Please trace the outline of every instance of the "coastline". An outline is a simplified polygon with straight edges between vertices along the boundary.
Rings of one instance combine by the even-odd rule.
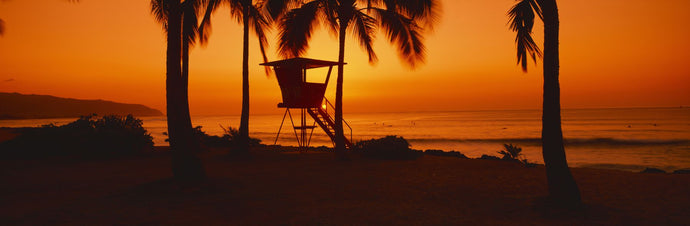
[[[652,164],[635,164],[619,163],[607,161],[595,162],[586,162],[578,161],[577,156],[568,155],[569,164],[571,168],[585,168],[609,170],[614,170],[630,172],[640,172],[646,169],[651,168],[664,170],[668,173],[672,173],[677,170],[690,170],[690,167]],[[541,146],[533,144],[527,144],[520,142],[514,142],[526,149],[522,152],[528,161],[543,165],[541,158]],[[31,129],[37,127],[0,127],[0,143],[12,139],[22,132],[22,130]],[[470,151],[466,150],[458,150],[461,153],[466,155],[471,158],[479,158],[483,155],[491,155],[496,156],[497,154],[495,150],[484,147],[479,147]],[[603,152],[611,148],[622,147],[631,147],[626,145],[607,144],[603,146],[595,147],[578,146],[574,147],[566,146],[568,153],[576,152],[588,148],[599,152]],[[411,148],[421,150],[440,150],[434,145],[420,146],[413,145]],[[282,145],[278,145],[282,150],[283,148],[290,149],[294,147],[291,145]],[[440,148],[444,152],[452,152],[456,150],[449,150]],[[636,158],[632,155],[624,156],[626,158]],[[291,144],[294,138],[287,137]],[[323,146],[315,145],[311,145],[314,147],[323,148]],[[501,142],[494,142],[498,148]],[[502,143],[512,143],[509,139]],[[157,147],[167,147],[156,143]],[[414,139],[408,139],[412,144]],[[538,142],[538,139],[535,138],[533,142]],[[158,139],[154,135],[154,140]]]
[[[621,170],[636,172],[649,168],[657,168],[670,172],[683,169],[690,169],[690,122],[687,117],[690,112],[687,108],[667,108],[619,109],[604,109],[564,110],[563,114],[564,120],[563,125],[568,161],[571,167],[586,167]],[[484,154],[493,155],[506,143],[522,146],[524,156],[532,162],[543,163],[540,144],[540,112],[532,110],[498,110],[492,111],[405,113],[369,113],[349,114],[346,119],[353,126],[354,140],[364,140],[392,135],[402,136],[412,144],[411,148],[420,150],[437,149],[448,151],[458,151],[469,157],[477,158]],[[273,144],[283,115],[253,115],[250,136],[260,139],[266,144]],[[224,132],[219,125],[226,127],[236,125],[239,121],[239,116],[215,116],[211,117],[194,117],[193,126],[203,126],[202,130],[209,135],[222,136]],[[143,125],[151,134],[155,145],[167,145],[166,138],[167,125],[165,117],[142,117]],[[0,120],[0,127],[12,127],[35,126],[53,123],[60,125],[76,120],[72,119],[34,120]],[[283,145],[296,145],[295,135],[288,129],[284,127],[276,144]],[[321,131],[315,131],[311,141],[313,146],[332,145],[330,139]]]

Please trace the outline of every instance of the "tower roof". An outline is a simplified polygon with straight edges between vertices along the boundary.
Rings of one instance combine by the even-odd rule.
[[[338,65],[338,62],[330,61],[319,60],[307,58],[303,58],[297,57],[298,58],[293,58],[276,61],[259,64],[265,66],[282,66],[287,65],[298,66],[301,68],[309,69],[314,68],[324,67]],[[346,62],[342,64],[347,64]]]

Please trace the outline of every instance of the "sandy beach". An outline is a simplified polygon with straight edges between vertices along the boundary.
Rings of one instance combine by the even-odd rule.
[[[332,153],[316,152],[298,153],[283,147],[266,147],[254,151],[252,159],[240,160],[229,158],[223,150],[212,150],[201,155],[209,177],[207,182],[195,187],[181,187],[167,179],[172,177],[170,158],[163,147],[157,147],[159,153],[143,156],[106,160],[51,159],[45,160],[0,160],[1,174],[0,220],[9,225],[78,224],[229,224],[233,225],[318,224],[422,224],[427,225],[456,224],[607,224],[681,225],[690,223],[690,194],[690,174],[649,174],[580,168],[574,168],[573,173],[580,187],[585,206],[583,210],[572,212],[552,210],[540,201],[547,192],[543,166],[528,168],[512,162],[431,156],[409,161],[386,161],[355,158],[346,162],[334,161]]]

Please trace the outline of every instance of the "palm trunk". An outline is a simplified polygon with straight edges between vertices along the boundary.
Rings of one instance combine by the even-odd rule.
[[[340,22],[339,37],[339,41],[338,72],[336,88],[335,113],[335,146],[336,158],[341,160],[346,159],[345,146],[343,127],[343,113],[342,109],[343,93],[343,85],[344,65],[345,43],[347,23],[341,20]]]
[[[248,69],[249,47],[248,39],[249,41],[249,7],[251,7],[251,1],[245,0],[244,6],[243,25],[243,49],[242,82],[242,109],[239,130],[240,138],[238,146],[240,153],[245,154],[249,154],[249,137],[248,133],[249,115],[249,73]]]
[[[172,156],[172,166],[174,179],[180,182],[186,183],[198,181],[205,178],[205,173],[200,160],[195,156],[192,144],[192,133],[191,122],[185,119],[184,108],[182,103],[184,100],[184,90],[181,71],[181,52],[182,42],[181,11],[179,0],[171,3],[168,19],[167,51],[166,68],[166,102],[168,131]]]
[[[568,166],[564,148],[561,124],[560,99],[559,74],[559,19],[557,5],[555,0],[542,0],[542,6],[544,21],[544,58],[543,69],[544,76],[543,93],[542,140],[542,149],[546,170],[550,198],[555,204],[572,207],[581,204],[581,199],[579,189],[572,175]]]
[[[189,90],[188,86],[189,82],[189,53],[190,45],[185,41],[187,40],[182,40],[182,73],[181,81],[182,97],[180,103],[181,111],[183,120],[186,124],[188,123],[190,128],[193,127],[191,123],[191,119],[189,103]],[[189,29],[192,29],[183,18],[183,34],[190,32]],[[196,139],[195,139],[192,148],[198,148],[198,143]]]

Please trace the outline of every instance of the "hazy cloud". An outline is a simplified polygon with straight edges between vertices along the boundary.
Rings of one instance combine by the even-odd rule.
[[[14,78],[10,78],[10,79],[3,80],[3,82],[12,82],[16,80]]]

